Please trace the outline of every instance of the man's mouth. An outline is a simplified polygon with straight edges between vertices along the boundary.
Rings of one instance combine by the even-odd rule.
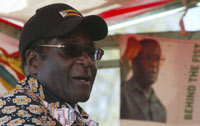
[[[90,77],[88,76],[75,76],[77,77],[72,77],[72,79],[77,80],[84,82],[90,81]]]

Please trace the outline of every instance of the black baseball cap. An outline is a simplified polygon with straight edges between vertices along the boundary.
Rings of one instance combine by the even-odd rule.
[[[66,34],[71,32],[73,30],[79,25],[81,24],[82,25],[88,30],[90,35],[91,35],[93,41],[97,41],[102,39],[106,37],[108,32],[108,30],[106,22],[100,17],[96,15],[84,16],[78,11],[72,7],[66,4],[60,3],[56,3],[58,4],[53,4],[45,6],[36,10],[36,13],[28,20],[24,26],[20,37],[19,44],[19,51],[22,58],[25,54],[25,52],[28,48],[31,45],[37,40],[41,38],[49,38],[58,37]]]

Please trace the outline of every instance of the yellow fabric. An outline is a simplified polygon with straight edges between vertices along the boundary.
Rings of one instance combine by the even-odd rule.
[[[23,74],[23,72],[21,68],[22,67],[20,67],[22,62],[20,58],[7,57],[1,54],[0,55],[0,59],[4,60],[3,61],[8,63],[11,67],[12,68],[16,71],[20,73],[21,74]]]

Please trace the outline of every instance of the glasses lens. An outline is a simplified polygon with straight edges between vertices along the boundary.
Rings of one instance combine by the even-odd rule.
[[[85,48],[85,52],[87,52],[88,56],[93,60],[95,60],[95,50],[97,50],[93,47],[88,47],[90,48]]]
[[[66,45],[65,46],[64,51],[66,55],[70,56],[75,57],[81,56],[84,50],[85,49],[81,46],[77,44],[68,44]]]
[[[104,53],[104,51],[102,49],[98,48],[90,47],[86,48],[80,45],[76,44],[66,44],[64,50],[65,54],[69,56],[76,57],[77,57],[81,56],[83,52],[86,52],[91,59],[92,60],[97,61],[95,60],[100,60],[102,57]]]
[[[104,51],[102,49],[98,48],[96,48],[95,55],[94,54],[95,60],[101,60],[102,56],[104,55]]]

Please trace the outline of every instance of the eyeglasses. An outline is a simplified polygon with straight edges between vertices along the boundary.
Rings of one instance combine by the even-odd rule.
[[[76,57],[78,57],[82,55],[84,51],[85,52],[86,52],[90,58],[94,61],[96,61],[101,60],[102,56],[103,56],[104,52],[102,49],[93,47],[84,47],[80,45],[76,44],[63,44],[55,45],[41,44],[43,45],[39,45],[37,46],[44,47],[57,48],[61,48],[64,53],[65,54],[69,56]]]

